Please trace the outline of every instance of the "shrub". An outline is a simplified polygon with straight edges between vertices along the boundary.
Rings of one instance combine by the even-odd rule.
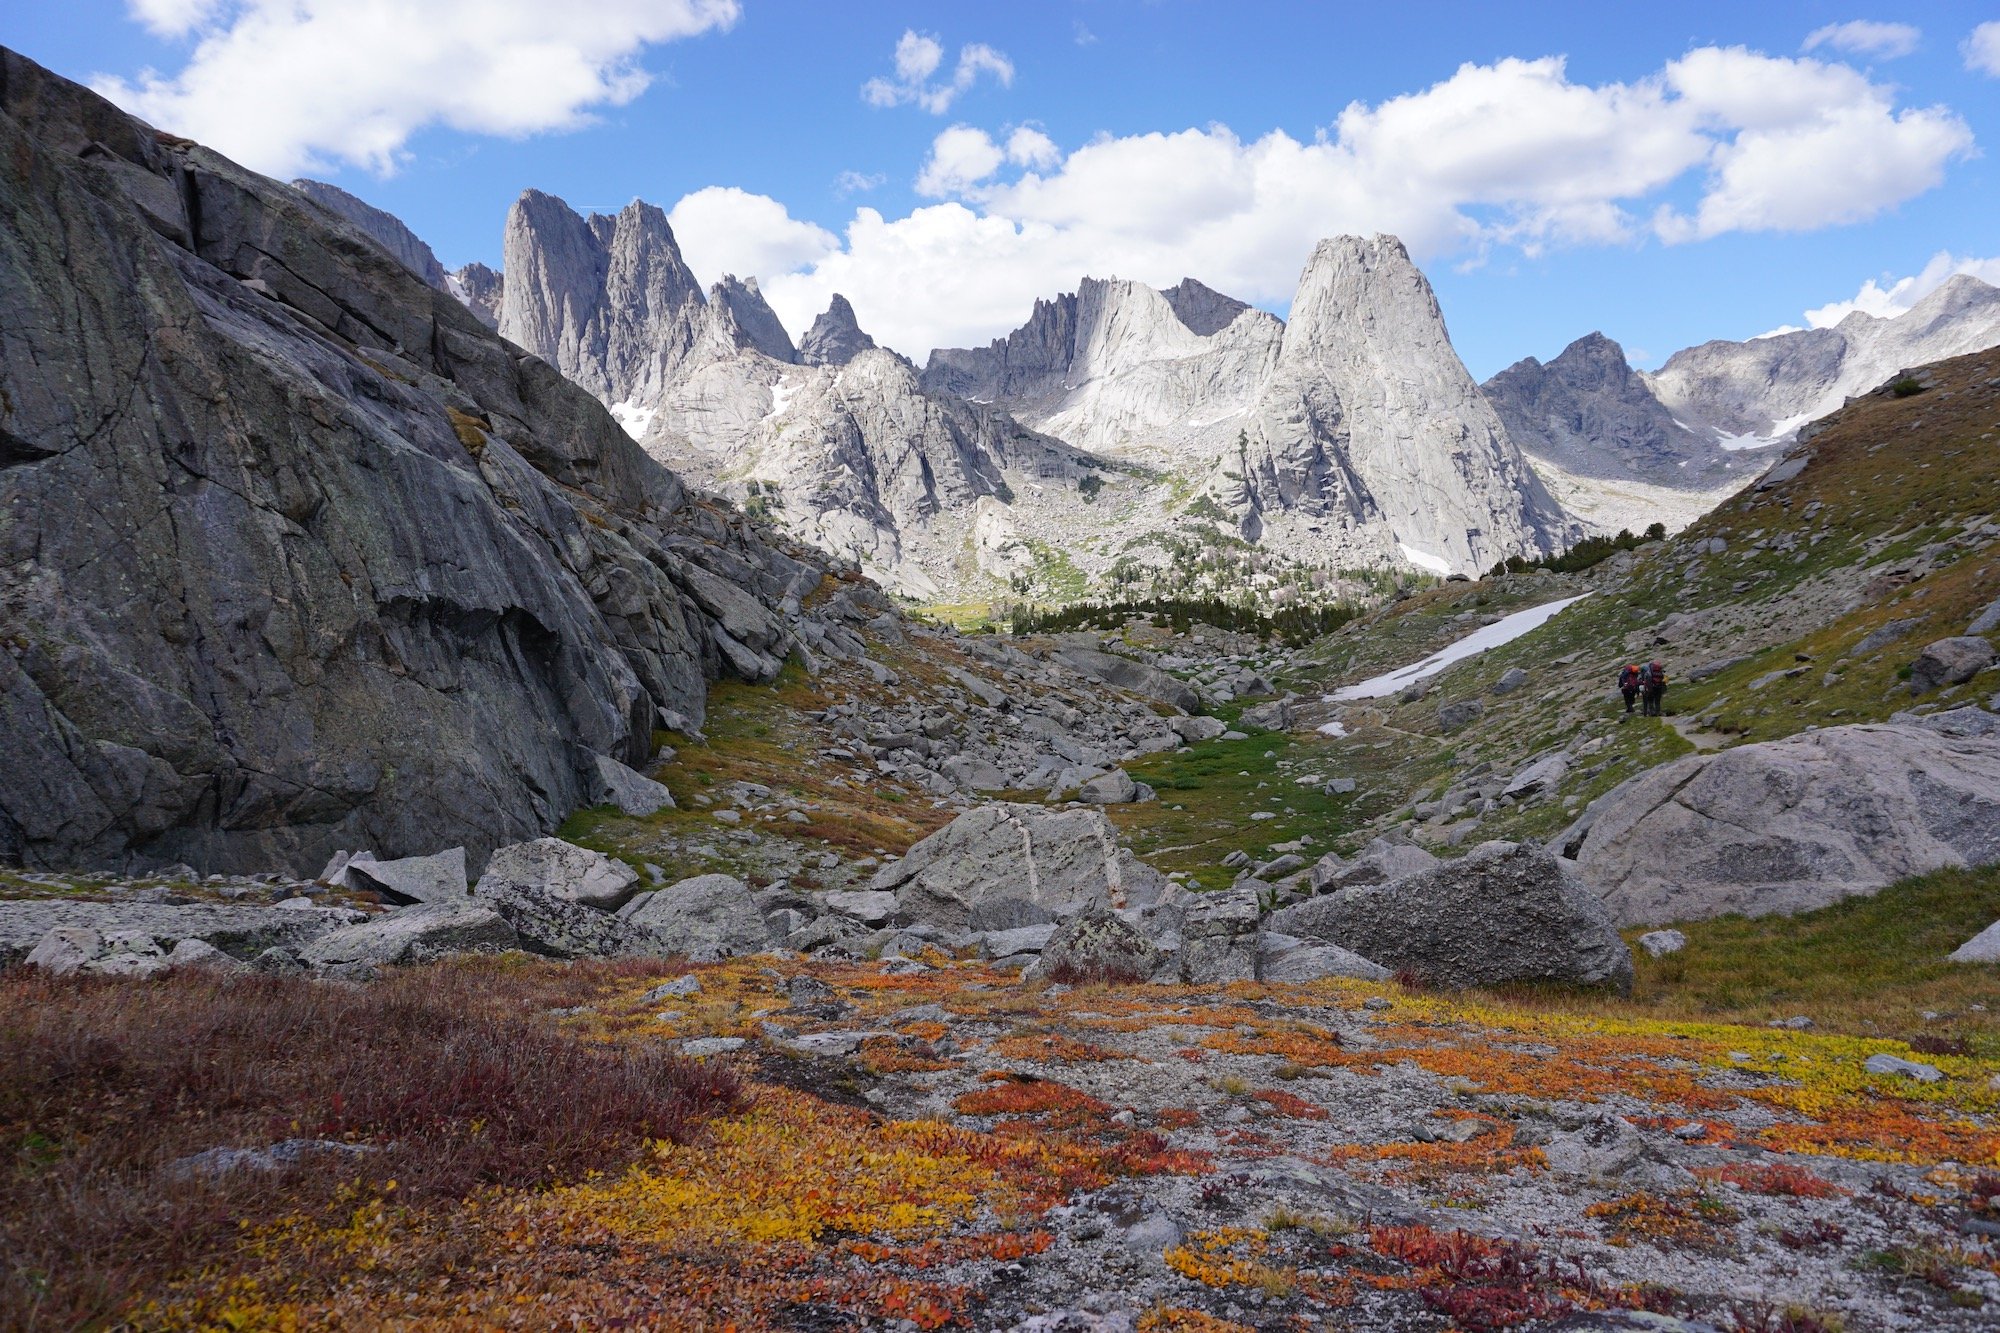
[[[632,1161],[647,1139],[688,1140],[705,1117],[741,1106],[741,1086],[726,1068],[681,1060],[655,1048],[585,1042],[536,1013],[589,999],[633,970],[616,964],[574,965],[440,964],[360,987],[298,979],[181,972],[144,984],[96,978],[55,979],[23,968],[0,975],[0,1153],[0,1327],[65,1327],[109,1321],[175,1273],[228,1262],[240,1227],[327,1208],[346,1190],[387,1191],[413,1207],[464,1197],[484,1186],[537,1186]],[[309,1155],[290,1168],[201,1175],[171,1165],[210,1148],[255,1148],[299,1137],[353,1143],[363,1152]]]

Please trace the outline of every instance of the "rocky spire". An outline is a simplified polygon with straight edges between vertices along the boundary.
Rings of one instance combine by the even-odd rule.
[[[1574,341],[1546,365],[1530,356],[1500,372],[1480,387],[1517,445],[1533,457],[1574,475],[1618,479],[1634,478],[1658,485],[1695,488],[1717,484],[1722,477],[1714,470],[1725,461],[1700,436],[1677,422],[1629,365],[1619,344],[1598,331]]]
[[[845,296],[835,293],[827,310],[817,318],[800,343],[798,360],[807,365],[845,365],[861,352],[876,347],[874,339],[860,329],[851,305]]]
[[[1557,546],[1566,536],[1566,519],[1514,445],[1454,351],[1433,291],[1397,237],[1335,237],[1320,242],[1301,276],[1275,370],[1258,409],[1259,451],[1275,459],[1296,458],[1308,435],[1323,449],[1337,451],[1363,486],[1398,545],[1458,571],[1474,572],[1507,555]]]
[[[800,359],[783,324],[763,296],[755,278],[740,281],[733,275],[727,275],[710,289],[708,298],[712,306],[727,308],[740,339],[737,345],[750,347],[775,360],[794,364]]]
[[[683,260],[663,210],[636,200],[613,217],[593,214],[587,221],[560,199],[531,189],[509,211],[504,238],[505,289],[499,328],[503,335],[548,361],[607,404],[656,401],[693,344],[703,299],[699,285]]]
[[[447,291],[447,275],[430,247],[397,217],[332,184],[310,179],[296,179],[290,184],[317,206],[355,226],[432,287]]]
[[[1217,292],[1191,277],[1184,277],[1178,285],[1160,290],[1171,309],[1187,328],[1198,335],[1209,336],[1225,328],[1248,308],[1248,304]]]
[[[474,262],[446,275],[446,288],[471,310],[475,317],[489,328],[497,329],[504,289],[504,280],[501,274],[482,263]]]

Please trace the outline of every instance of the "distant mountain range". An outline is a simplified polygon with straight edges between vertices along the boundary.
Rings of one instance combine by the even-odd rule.
[[[971,598],[1010,590],[1073,595],[1080,587],[1166,575],[1194,549],[1248,548],[1235,564],[1265,589],[1322,585],[1341,571],[1399,568],[1473,574],[1508,556],[1559,550],[1587,532],[1663,520],[1676,528],[1758,473],[1799,426],[1908,367],[2000,343],[2000,289],[1958,276],[1895,319],[1853,314],[1836,327],[1686,348],[1653,373],[1633,370],[1616,342],[1592,332],[1546,364],[1528,357],[1476,386],[1455,353],[1431,287],[1395,237],[1330,237],[1307,260],[1287,322],[1188,278],[1164,291],[1123,279],[1083,278],[1076,291],[1037,301],[1023,326],[981,348],[935,349],[921,369],[870,339],[840,295],[796,343],[752,280],[727,277],[703,292],[660,209],[643,203],[586,219],[549,194],[525,192],[506,219],[503,276],[479,264],[447,274],[407,227],[334,187],[299,182],[318,203],[377,236],[393,255],[603,401],[654,457],[916,598]]]

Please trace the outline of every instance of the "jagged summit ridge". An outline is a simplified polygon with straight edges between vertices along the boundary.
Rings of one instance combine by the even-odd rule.
[[[817,317],[799,344],[799,361],[808,365],[845,365],[863,351],[876,347],[875,340],[861,329],[852,306],[844,295],[835,292],[826,311]]]
[[[312,179],[295,179],[290,184],[318,206],[356,226],[429,285],[440,290],[449,290],[446,272],[429,245],[397,217],[332,184]]]
[[[649,402],[661,396],[698,338],[697,317],[705,302],[698,282],[682,258],[665,213],[655,205],[635,200],[613,217],[594,214],[585,220],[559,198],[529,189],[510,208],[503,240],[505,283],[499,327],[501,334],[556,366],[564,375],[608,404]]]

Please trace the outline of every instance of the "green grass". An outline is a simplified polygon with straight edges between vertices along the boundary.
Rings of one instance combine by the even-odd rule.
[[[1760,1024],[1797,1015],[1811,1017],[1819,1030],[1908,1040],[1922,1034],[1960,1038],[1980,1058],[2000,1058],[2000,966],[1948,963],[1946,955],[2000,917],[2000,865],[1974,870],[1945,870],[1899,882],[1871,897],[1857,897],[1799,916],[1735,917],[1675,924],[1689,940],[1686,949],[1655,960],[1635,943],[1645,927],[1624,932],[1635,945],[1636,984],[1630,1001],[1542,996],[1541,1003],[1628,1015]]]

